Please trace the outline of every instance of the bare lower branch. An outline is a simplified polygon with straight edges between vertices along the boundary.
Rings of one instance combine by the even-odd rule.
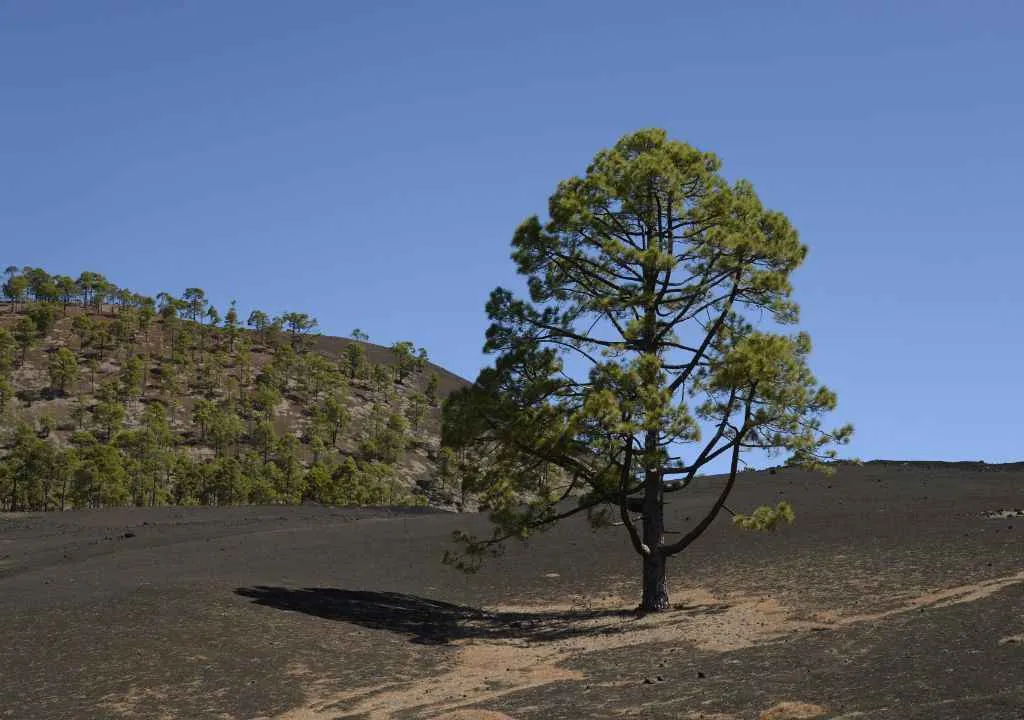
[[[638,554],[644,555],[644,546],[636,527],[629,515],[626,501],[631,469],[633,449],[632,436],[626,444],[625,454],[620,477],[620,490],[619,501],[620,517],[623,524],[627,529],[634,548]]]
[[[751,413],[751,404],[754,390],[752,389],[747,399],[747,404],[742,432],[738,433],[736,440],[733,444],[733,447],[729,478],[714,505],[701,522],[679,540],[673,544],[663,547],[661,551],[666,557],[679,553],[706,531],[720,512],[733,488],[738,472],[742,437],[748,426]]]

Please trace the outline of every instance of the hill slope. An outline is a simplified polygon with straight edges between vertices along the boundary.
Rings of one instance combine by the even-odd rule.
[[[442,485],[438,466],[440,400],[467,381],[427,361],[426,351],[404,342],[389,349],[363,341],[314,335],[315,319],[291,312],[273,320],[258,311],[249,317],[250,330],[242,328],[232,306],[221,322],[218,312],[188,290],[179,300],[163,293],[158,300],[110,289],[99,295],[80,280],[75,293],[51,295],[42,286],[33,301],[9,292],[12,279],[32,276],[28,268],[4,284],[9,301],[0,311],[0,510],[41,510],[88,506],[321,502],[325,504],[455,504],[455,493]]]

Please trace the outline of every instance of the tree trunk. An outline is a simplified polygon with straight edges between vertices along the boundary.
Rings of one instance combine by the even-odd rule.
[[[655,612],[669,608],[669,601],[666,578],[666,557],[661,550],[664,528],[663,492],[658,471],[649,471],[645,489],[643,525],[643,543],[649,550],[643,557],[643,592],[641,608],[644,612]]]
[[[645,613],[668,609],[669,605],[666,577],[666,558],[661,549],[664,535],[664,506],[663,487],[659,470],[649,467],[645,472],[643,507],[643,544],[647,549],[643,557],[643,592],[641,608]],[[645,451],[653,456],[657,448],[658,434],[654,431],[647,431],[645,439]]]
[[[641,607],[642,612],[655,612],[669,609],[669,598],[666,577],[666,557],[660,552],[654,552],[643,557],[642,575],[643,579],[643,593]]]

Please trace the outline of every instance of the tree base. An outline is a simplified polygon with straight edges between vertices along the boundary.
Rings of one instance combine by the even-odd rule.
[[[670,605],[666,577],[666,558],[659,554],[644,556],[643,567],[643,594],[639,610],[644,613],[659,612],[669,609]]]

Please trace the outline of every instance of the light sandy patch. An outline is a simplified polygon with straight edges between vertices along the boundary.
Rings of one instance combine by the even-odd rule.
[[[593,652],[654,643],[690,644],[710,651],[726,651],[741,648],[791,632],[794,626],[810,624],[787,621],[788,611],[771,598],[737,596],[725,604],[704,591],[678,592],[676,610],[639,617],[617,611],[628,604],[622,597],[607,597],[597,601],[587,601],[587,610],[581,612],[578,599],[569,604],[504,606],[489,609],[490,614],[545,618],[517,639],[466,639],[453,642],[459,649],[452,667],[439,675],[423,679],[318,696],[309,706],[282,715],[279,720],[314,720],[366,716],[374,720],[386,720],[398,713],[416,712],[418,717],[435,718],[500,698],[510,693],[557,682],[584,680],[582,673],[561,666],[567,660]],[[467,619],[466,625],[489,622]]]
[[[732,713],[727,713],[708,711],[692,710],[675,716],[681,720],[746,720]],[[636,707],[624,709],[616,713],[616,717],[631,718],[649,718],[651,713],[672,703],[647,703]]]
[[[113,715],[127,718],[138,717],[144,709],[148,711],[167,705],[168,695],[161,690],[152,688],[141,688],[133,685],[126,693],[106,695],[98,704]],[[160,712],[155,716],[161,720],[170,720],[176,716],[168,710]]]
[[[280,716],[280,720],[324,720],[366,715],[371,720],[385,720],[400,712],[420,710],[420,717],[438,718],[457,717],[454,712],[498,698],[511,692],[565,680],[581,680],[582,674],[555,666],[563,658],[557,648],[532,647],[510,643],[476,643],[472,641],[458,641],[459,650],[454,667],[438,676],[407,682],[400,682],[359,689],[320,697],[315,703]]]
[[[500,712],[469,708],[439,715],[430,720],[516,720],[510,716]]]
[[[1018,508],[1012,509],[1001,509],[982,513],[983,516],[989,519],[994,519],[998,520],[1005,519],[1024,518],[1024,509]]]
[[[768,709],[759,716],[759,720],[810,720],[814,718],[818,718],[826,714],[828,710],[821,706],[813,704],[801,702],[782,702]]]
[[[1024,645],[1024,634],[1020,634],[1022,635],[1017,635],[1005,637],[999,640],[998,645],[1001,646],[1011,644],[1020,644]]]
[[[1003,589],[1024,582],[1024,569],[1012,575],[944,589],[909,598],[898,598],[901,602],[898,606],[879,612],[850,615],[836,615],[828,612],[816,613],[813,617],[829,627],[841,627],[856,623],[877,621],[893,616],[917,610],[942,608],[965,603],[973,602],[986,598]]]

